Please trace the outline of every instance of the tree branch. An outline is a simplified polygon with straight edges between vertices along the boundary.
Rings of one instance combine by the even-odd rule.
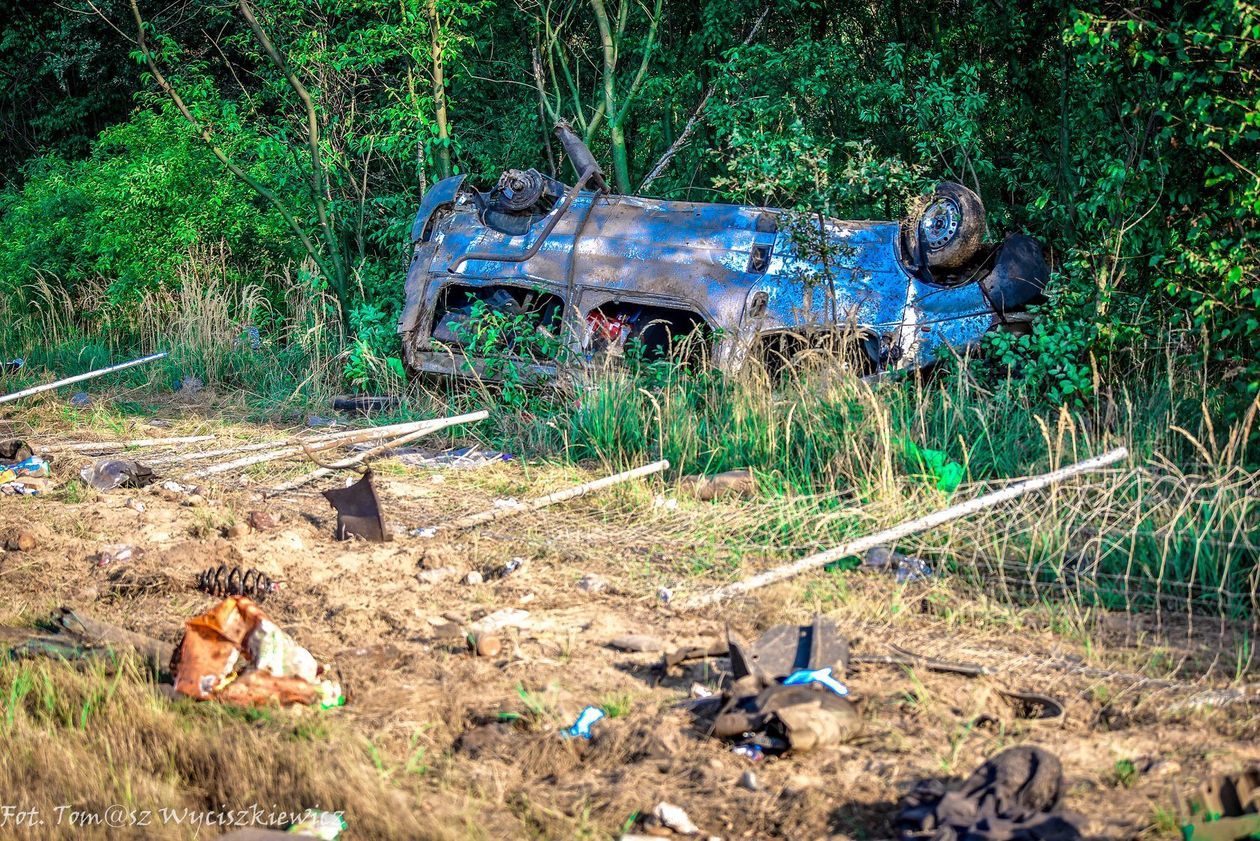
[[[712,82],[708,87],[679,135],[653,167],[638,188],[638,192],[643,192],[662,175],[678,152],[688,143],[700,120],[716,88],[716,82]],[[770,11],[770,7],[766,6],[762,11],[741,44],[746,47],[753,41]]]
[[[287,82],[300,99],[306,112],[308,125],[308,144],[310,151],[312,167],[311,183],[312,193],[323,235],[336,271],[332,278],[342,298],[346,288],[346,272],[339,245],[330,224],[327,207],[325,173],[320,154],[318,116],[308,91],[288,66],[286,62],[264,31],[246,0],[240,0],[240,7],[249,27],[262,48],[285,77]]]

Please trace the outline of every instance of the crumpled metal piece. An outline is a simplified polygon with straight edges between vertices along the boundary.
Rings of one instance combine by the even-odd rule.
[[[373,542],[384,542],[389,540],[375,490],[372,484],[372,472],[368,469],[358,481],[347,487],[324,491],[323,494],[337,512],[336,539],[341,540],[357,537]]]
[[[137,461],[103,458],[82,469],[80,475],[84,482],[99,492],[105,492],[120,487],[141,488],[158,481],[158,477],[151,468]]]

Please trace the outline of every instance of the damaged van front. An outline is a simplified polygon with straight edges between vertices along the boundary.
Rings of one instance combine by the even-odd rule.
[[[1050,274],[1039,243],[1027,236],[1011,235],[998,245],[984,245],[984,210],[977,195],[956,184],[941,184],[909,222],[843,221],[761,207],[669,201],[608,193],[598,162],[563,123],[556,131],[579,177],[572,187],[534,170],[508,170],[489,192],[480,192],[459,175],[439,182],[426,193],[412,229],[413,253],[400,329],[405,364],[415,372],[494,378],[486,349],[497,339],[496,354],[508,354],[529,377],[550,378],[564,368],[631,351],[649,359],[675,356],[734,372],[753,358],[771,366],[792,364],[807,355],[842,354],[863,374],[923,366],[975,344],[988,330],[1025,323],[1024,307],[1041,295]],[[500,327],[488,337],[484,327],[487,317]]]

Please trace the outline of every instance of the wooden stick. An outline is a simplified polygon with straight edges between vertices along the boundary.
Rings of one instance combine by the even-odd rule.
[[[138,439],[123,441],[84,442],[65,444],[50,444],[45,449],[55,451],[63,451],[86,452],[105,449],[119,449],[153,447],[198,443],[214,440],[216,436],[208,435],[164,438]]]
[[[319,451],[375,439],[387,434],[390,427],[378,427],[365,430],[357,430],[352,433],[340,433],[338,437],[325,436],[315,441],[318,446],[306,443],[283,446],[273,450],[200,469],[187,474],[182,478],[197,478],[226,472],[299,454]],[[482,411],[452,417],[413,422],[401,425],[410,429],[412,433],[427,434],[454,425],[488,418],[488,412]]]
[[[61,387],[67,385],[101,376],[106,374],[147,363],[168,356],[167,352],[160,352],[148,356],[78,375],[62,379],[49,383],[32,387],[0,397],[0,403],[8,402]]]
[[[1127,448],[1120,447],[1073,465],[1022,481],[990,493],[841,545],[800,559],[796,561],[693,597],[683,602],[679,609],[689,610],[714,604],[721,601],[798,575],[802,573],[904,538],[1000,504],[1059,481],[1115,463],[1129,456]]]
[[[274,486],[270,492],[279,493],[295,489],[317,479],[332,475],[336,470],[349,468],[422,437],[450,426],[484,419],[489,416],[486,410],[432,422],[431,426],[417,430],[394,440],[365,451],[338,462],[323,466],[287,482]]]
[[[152,466],[166,464],[172,464],[209,459],[274,448],[288,442],[283,440],[282,442],[265,442],[235,447],[186,453],[144,460],[146,465]]]
[[[561,502],[582,496],[588,493],[638,478],[662,472],[670,466],[668,460],[662,460],[614,475],[582,484],[541,497],[519,503],[514,506],[494,508],[465,516],[433,527],[433,531],[462,530],[529,511],[537,510]]]

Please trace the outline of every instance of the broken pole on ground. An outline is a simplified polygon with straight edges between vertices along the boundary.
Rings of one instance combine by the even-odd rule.
[[[630,470],[581,484],[540,497],[511,505],[493,508],[448,521],[432,527],[432,532],[461,530],[516,515],[528,511],[534,511],[608,487],[664,471],[671,465],[667,460],[662,460]],[[428,533],[425,529],[417,530]]]
[[[488,411],[481,410],[476,412],[428,422],[426,426],[340,461],[320,466],[306,474],[273,487],[269,493],[279,493],[295,489],[317,479],[331,475],[338,470],[350,468],[392,450],[447,427],[487,419]],[[321,464],[314,458],[312,449],[307,448],[305,452],[314,462]]]
[[[430,419],[402,424],[336,433],[319,437],[308,442],[285,445],[281,443],[277,449],[215,465],[188,473],[182,478],[197,478],[226,472],[301,454],[325,450],[382,438],[399,431],[405,431],[418,437],[455,425],[485,419],[489,412],[482,411],[446,418]]]
[[[136,448],[160,447],[199,443],[215,440],[215,435],[199,435],[164,438],[136,439],[125,441],[82,442],[46,445],[45,449],[51,451],[94,452],[100,450],[118,450]]]
[[[69,377],[46,384],[35,386],[2,396],[0,396],[0,403],[8,402],[107,374],[140,365],[166,357],[168,352],[160,352],[154,354],[108,367]]]
[[[917,519],[908,521],[865,537],[856,538],[837,547],[807,556],[796,561],[687,599],[680,604],[681,610],[690,610],[715,604],[722,601],[864,552],[989,508],[1068,478],[1104,467],[1125,459],[1129,454],[1127,448],[1119,447],[1100,455],[1054,471],[1019,481],[1001,489],[949,507]]]

